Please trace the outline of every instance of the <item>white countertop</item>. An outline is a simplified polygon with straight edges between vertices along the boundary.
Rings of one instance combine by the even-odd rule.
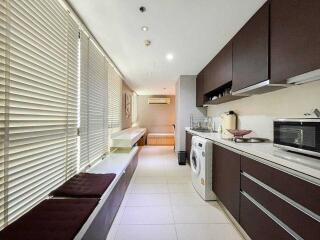
[[[273,146],[273,143],[236,143],[230,140],[222,139],[220,133],[207,133],[197,132],[186,128],[187,131],[193,134],[213,141],[229,147],[239,151],[268,161],[303,174],[308,176],[303,176],[306,179],[310,179],[307,177],[315,178],[313,182],[320,183],[320,159],[315,158],[302,155],[282,150]]]
[[[146,128],[129,128],[112,134],[111,136],[112,142],[112,147],[132,147],[146,132]]]

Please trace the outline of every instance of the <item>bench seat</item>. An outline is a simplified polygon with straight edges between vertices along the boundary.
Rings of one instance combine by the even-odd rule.
[[[21,217],[0,232],[0,239],[17,240],[60,240],[60,239],[67,240],[73,239],[86,221],[99,202],[99,199],[92,198],[88,199],[82,198],[84,199],[49,199],[43,201]]]
[[[116,174],[112,173],[106,174],[82,173],[79,173],[70,179],[54,191],[50,193],[51,196],[56,197],[64,197],[85,198],[100,198],[115,178]]]

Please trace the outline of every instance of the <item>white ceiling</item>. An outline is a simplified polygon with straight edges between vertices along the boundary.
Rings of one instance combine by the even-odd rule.
[[[141,0],[69,0],[70,3],[105,50],[124,75],[129,86],[140,95],[151,94],[174,94],[175,83],[180,75],[196,75],[219,51],[263,4],[267,0]],[[149,38],[152,42],[151,47],[145,47],[143,42]],[[166,58],[166,53],[172,53],[174,57],[170,63]],[[147,11],[142,14],[139,10],[139,6],[145,6]],[[145,32],[141,31],[141,26],[149,26],[149,31]]]

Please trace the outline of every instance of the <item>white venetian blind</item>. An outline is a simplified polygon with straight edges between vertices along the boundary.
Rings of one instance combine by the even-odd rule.
[[[88,126],[88,106],[89,108],[88,102],[89,80],[89,39],[82,30],[80,33],[80,170],[84,168],[89,165],[89,147]]]
[[[93,164],[100,159],[106,152],[108,139],[107,138],[107,109],[108,77],[106,59],[97,46],[82,32],[81,35],[81,74],[80,79],[81,83],[80,112],[80,169],[82,169]]]
[[[11,222],[45,198],[50,191],[75,174],[77,154],[76,148],[77,126],[77,92],[78,26],[63,8],[58,1],[52,0],[39,1],[27,0],[16,1],[12,0],[2,1],[1,4],[7,3],[6,20],[8,27],[4,34],[7,38],[8,48],[5,52],[7,59],[4,65],[9,66],[5,72],[5,80],[1,79],[1,91],[6,90],[6,95],[1,94],[1,100],[5,100],[4,106],[6,110],[4,125],[6,144],[4,154],[5,173],[4,178],[4,188],[5,192],[4,203],[5,211],[3,215],[4,225]]]
[[[111,65],[109,65],[108,68],[109,69],[108,74],[108,125],[110,129],[114,129],[119,130],[121,129],[121,114],[122,106],[121,108],[122,100],[122,80],[119,75]]]
[[[6,12],[5,1],[1,0],[0,3],[0,230],[4,226],[5,220],[5,213],[4,215],[5,207],[5,161],[4,157],[5,135],[5,118],[6,114],[5,101],[6,96],[5,96],[7,88],[6,87],[6,52],[7,48],[6,41]]]

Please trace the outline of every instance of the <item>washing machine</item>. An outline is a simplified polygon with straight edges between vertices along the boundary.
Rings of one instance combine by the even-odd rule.
[[[209,140],[196,136],[192,136],[192,144],[190,156],[191,173],[192,179],[192,183],[194,188],[204,200],[208,201],[213,200],[217,200],[216,196],[212,189],[212,145],[213,143]]]

